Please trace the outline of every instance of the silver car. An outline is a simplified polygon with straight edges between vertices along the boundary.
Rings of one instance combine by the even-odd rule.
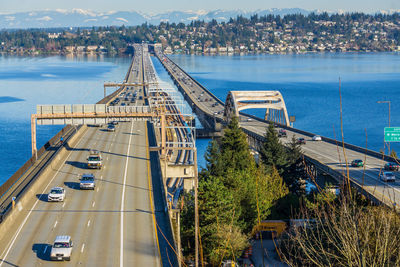
[[[381,180],[385,181],[386,182],[392,181],[394,182],[396,177],[395,176],[393,172],[382,172],[380,175]]]
[[[83,174],[80,180],[80,189],[90,189],[94,190],[95,188],[95,178],[93,174],[87,173],[85,174]]]
[[[61,235],[56,237],[50,253],[50,259],[53,260],[61,260],[59,261],[65,260],[69,261],[71,257],[73,245],[73,243],[70,236],[65,235]]]

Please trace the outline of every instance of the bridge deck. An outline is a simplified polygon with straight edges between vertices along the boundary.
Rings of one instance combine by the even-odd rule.
[[[163,65],[173,78],[180,89],[185,93],[196,108],[196,111],[209,115],[210,114],[218,120],[222,121],[224,106],[222,101],[216,100],[215,96],[191,77],[171,60],[163,55],[160,51],[156,51],[156,54]],[[400,204],[400,175],[395,173],[398,180],[393,183],[388,183],[380,180],[379,175],[384,165],[388,161],[380,159],[377,155],[371,156],[372,153],[367,153],[366,160],[366,168],[365,175],[362,168],[349,167],[349,173],[352,180],[359,185],[363,185],[365,190],[384,203],[391,206],[395,203]],[[307,140],[307,144],[302,147],[305,155],[318,161],[333,170],[346,173],[345,160],[342,149],[332,142],[318,141],[311,141],[310,134],[306,135],[300,134],[298,130],[288,127],[288,139],[283,139],[283,142],[289,142],[293,134],[296,138],[303,137]],[[264,136],[268,125],[266,121],[241,113],[239,118],[241,127],[260,136]],[[360,159],[364,160],[365,153],[352,149],[346,149],[348,163],[350,164],[353,159]]]

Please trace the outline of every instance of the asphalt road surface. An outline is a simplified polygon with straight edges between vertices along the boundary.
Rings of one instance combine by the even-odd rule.
[[[37,199],[32,199],[33,207],[24,211],[27,215],[20,221],[16,221],[13,228],[1,240],[0,247],[1,259],[0,266],[55,266],[54,262],[48,261],[52,243],[57,235],[70,235],[74,243],[73,253],[70,262],[58,263],[65,266],[160,266],[159,251],[156,238],[154,219],[154,210],[152,202],[150,167],[146,125],[145,122],[127,122],[118,124],[116,132],[108,132],[104,128],[90,127],[80,139],[76,146],[69,151],[66,158],[59,167],[54,169],[48,177],[48,181],[37,193]],[[90,149],[96,149],[102,152],[103,160],[103,168],[99,170],[89,170],[86,166],[86,159]],[[83,173],[94,173],[96,177],[96,190],[79,190],[79,176]],[[47,194],[50,188],[60,185],[66,189],[66,198],[64,202],[47,202]]]
[[[393,205],[400,206],[400,175],[396,173],[396,182],[385,182],[380,179],[380,175],[383,171],[383,167],[387,161],[358,152],[354,150],[346,149],[346,157],[345,156],[342,148],[334,144],[322,141],[313,141],[310,137],[288,130],[288,138],[281,138],[282,142],[285,143],[289,141],[293,135],[297,138],[302,137],[306,139],[306,144],[302,146],[304,154],[317,160],[335,170],[347,174],[347,169],[351,179],[361,185],[378,199],[389,205]],[[171,60],[160,55],[161,62],[172,74],[185,91],[187,95],[191,97],[195,104],[207,113],[220,119],[223,119],[223,115],[224,105],[217,101],[195,82],[192,78],[188,76],[176,66]],[[257,120],[245,115],[240,115],[240,123],[241,127],[258,134],[264,137],[268,124],[261,120]],[[353,159],[360,159],[365,160],[365,169],[353,167],[349,166]],[[346,158],[348,164],[346,168]]]

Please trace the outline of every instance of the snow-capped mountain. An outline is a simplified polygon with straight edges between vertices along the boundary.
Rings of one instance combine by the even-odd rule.
[[[254,14],[265,15],[271,14],[276,15],[281,15],[297,13],[308,15],[311,11],[296,8],[294,9],[275,9],[259,10],[251,12],[246,12],[238,10],[220,10],[206,11],[202,10],[196,11],[174,11],[158,14],[146,14],[135,11],[124,11],[96,12],[82,9],[62,10],[63,9],[15,13],[9,14],[0,14],[0,29],[21,28],[47,28],[70,27],[83,27],[120,25],[131,26],[147,23],[157,25],[161,22],[180,23],[178,22],[189,23],[194,20],[200,20],[209,21],[214,19],[219,22],[226,21],[239,15],[249,17]]]
[[[198,20],[211,21],[213,18],[219,22],[227,22],[230,18],[234,18],[240,15],[248,18],[255,14],[262,16],[271,14],[283,16],[287,14],[302,14],[307,15],[312,12],[319,13],[324,12],[319,10],[311,11],[299,8],[285,8],[281,9],[275,8],[259,10],[249,12],[240,10],[218,10],[206,11],[202,10],[194,11],[172,11],[159,14],[147,14],[137,11],[120,11],[98,12],[80,9],[64,10],[63,9],[25,12],[6,14],[0,14],[0,29],[31,28],[48,28],[71,27],[113,26],[134,26],[146,23],[157,25],[161,22],[180,23],[189,23],[194,20]],[[389,14],[400,12],[400,10],[390,10],[386,11],[380,11],[380,13]]]

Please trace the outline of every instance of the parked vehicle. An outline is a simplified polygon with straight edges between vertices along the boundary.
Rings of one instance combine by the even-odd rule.
[[[394,171],[399,171],[399,164],[398,164],[394,162],[389,162],[385,164],[384,167],[385,170]]]
[[[65,189],[61,187],[52,187],[48,195],[48,200],[49,202],[56,201],[60,201],[60,202],[64,201],[65,197]]]
[[[351,166],[356,167],[363,167],[364,165],[364,164],[363,160],[359,159],[356,159],[351,162]]]
[[[72,253],[73,243],[70,236],[66,235],[61,235],[56,237],[50,252],[50,259],[53,260],[58,260],[60,261],[65,260],[70,261],[70,260]]]
[[[382,172],[380,175],[381,180],[385,181],[386,182],[393,181],[394,183],[395,179],[395,176],[393,172]]]

